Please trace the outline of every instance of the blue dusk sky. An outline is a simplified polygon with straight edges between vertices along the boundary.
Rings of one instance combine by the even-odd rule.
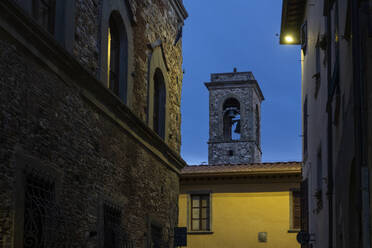
[[[184,4],[189,14],[183,30],[183,67],[185,71],[183,82],[181,110],[182,114],[182,140],[181,155],[188,164],[200,164],[208,161],[209,115],[208,111],[209,101],[208,92],[203,82],[210,82],[210,73],[232,72],[235,66],[238,71],[252,71],[262,90],[265,99],[262,104],[261,114],[262,162],[283,161],[301,161],[301,73],[300,50],[299,46],[287,45],[279,45],[279,38],[275,35],[280,32],[281,12],[282,0],[184,0]]]

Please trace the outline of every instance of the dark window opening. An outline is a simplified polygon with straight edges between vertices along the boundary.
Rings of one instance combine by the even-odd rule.
[[[108,40],[108,88],[116,95],[125,102],[127,97],[126,95],[127,91],[127,78],[128,50],[128,45],[126,32],[124,24],[120,15],[118,12],[113,12],[110,17],[109,21]]]
[[[347,5],[347,9],[345,21],[344,32],[344,36],[345,40],[349,42],[351,39],[351,1],[348,1]]]
[[[162,244],[162,228],[160,226],[154,225],[152,223],[151,228],[151,243],[152,241],[151,247],[154,248],[159,248],[163,247]]]
[[[229,149],[228,154],[230,157],[234,155],[234,154],[233,150],[230,150]]]
[[[156,69],[154,77],[154,103],[153,120],[153,124],[154,130],[160,137],[164,139],[165,137],[165,122],[166,94],[165,83],[163,75],[160,69]]]
[[[293,191],[292,194],[292,228],[295,229],[301,229],[301,192],[299,191]]]
[[[223,107],[223,127],[224,139],[227,140],[240,140],[241,129],[240,110],[240,102],[233,98],[229,98],[224,102]]]
[[[52,208],[55,204],[55,187],[54,183],[32,175],[27,175],[25,179],[25,197],[24,220],[24,247],[35,247],[46,248],[50,244],[48,238],[53,237],[53,230],[50,225],[54,220],[53,216],[55,209]]]
[[[32,5],[32,13],[33,17],[42,27],[46,29],[49,33],[54,34],[55,16],[55,9],[56,7],[55,0],[33,0]]]
[[[315,90],[314,97],[317,98],[320,89],[321,77],[321,66],[320,49],[320,45],[319,36],[317,42],[315,46],[316,54],[316,60],[315,58],[316,66],[316,71],[313,77],[315,80]]]
[[[119,75],[120,53],[120,41],[119,30],[115,21],[113,17],[111,15],[109,22],[109,43],[110,51],[109,72],[109,88],[113,91],[115,95],[119,95]]]
[[[323,206],[322,191],[322,182],[323,178],[322,163],[322,154],[321,147],[319,147],[317,154],[317,179],[316,177],[317,183],[317,187],[314,196],[316,200],[316,207],[315,212],[318,213],[319,213]]]
[[[323,175],[322,170],[322,155],[321,148],[319,148],[317,155],[317,190],[322,190],[322,179]]]
[[[338,86],[336,90],[336,96],[334,110],[334,117],[333,124],[336,126],[340,125],[339,124],[341,108],[341,96],[339,86]]]
[[[192,195],[191,198],[191,230],[194,231],[209,231],[210,229],[210,213],[209,215],[210,204],[209,195]]]
[[[104,247],[107,248],[118,248],[120,247],[121,231],[121,211],[118,209],[111,206],[105,205],[104,206]]]
[[[309,230],[309,209],[308,202],[309,204],[308,197],[308,179],[305,179],[305,180],[301,182],[301,190],[300,201],[301,207],[300,218],[301,222],[300,224],[301,230],[308,232]],[[306,247],[308,246],[304,246],[302,247]]]
[[[305,55],[306,55],[307,43],[308,36],[307,33],[307,22],[305,21],[302,25],[300,30],[301,40],[301,48],[304,54]]]

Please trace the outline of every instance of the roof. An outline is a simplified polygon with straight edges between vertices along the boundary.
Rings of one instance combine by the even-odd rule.
[[[236,87],[240,88],[245,87],[255,87],[257,95],[259,96],[261,101],[264,100],[264,97],[260,87],[252,72],[250,71],[243,72],[239,72],[233,71],[235,72],[223,73],[212,73],[211,76],[211,82],[206,82],[204,83],[206,87],[207,87],[209,91],[211,88],[216,89],[230,87]]]
[[[181,176],[214,175],[242,174],[266,174],[289,173],[301,173],[301,162],[271,162],[269,163],[261,163],[243,164],[239,164],[231,165],[233,164],[217,165],[189,165],[185,167],[181,170]]]
[[[280,44],[287,44],[284,39],[285,35],[290,35],[294,38],[294,42],[289,44],[300,44],[300,29],[303,22],[304,15],[306,7],[307,0],[283,0],[282,11],[281,29],[280,36]]]

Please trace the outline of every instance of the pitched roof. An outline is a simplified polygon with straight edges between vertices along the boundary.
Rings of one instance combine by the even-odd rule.
[[[245,173],[249,174],[264,173],[301,173],[301,162],[271,162],[269,163],[263,163],[241,164],[235,164],[213,165],[189,165],[185,167],[181,170],[181,175],[184,176],[191,175],[224,174],[236,174]]]

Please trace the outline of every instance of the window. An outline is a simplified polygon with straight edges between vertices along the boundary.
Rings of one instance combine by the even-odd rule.
[[[301,230],[306,231],[308,232],[309,230],[309,203],[308,197],[309,193],[308,188],[308,180],[307,178],[301,182],[301,202],[300,200],[301,207]]]
[[[33,0],[32,3],[32,14],[34,19],[49,32],[54,35],[55,15],[56,5],[55,0]]]
[[[347,4],[347,9],[345,21],[344,30],[344,35],[343,37],[349,42],[351,38],[351,1],[348,1]]]
[[[321,80],[321,66],[320,49],[320,45],[319,36],[317,42],[315,46],[316,56],[315,60],[316,64],[315,65],[316,71],[313,77],[315,80],[315,90],[314,97],[317,98],[319,92]]]
[[[210,195],[208,194],[205,194],[201,195],[191,195],[191,231],[210,231]]]
[[[120,240],[122,238],[120,234],[121,232],[121,212],[119,209],[112,206],[104,205],[103,212],[104,210],[103,216],[104,214],[104,247],[107,248],[117,248],[121,247]]]
[[[109,18],[108,41],[108,61],[107,65],[108,75],[107,74],[108,82],[108,88],[116,95],[126,103],[127,79],[127,66],[128,58],[127,54],[128,52],[126,31],[120,15],[118,12],[113,12]]]
[[[159,68],[157,68],[154,75],[154,101],[153,122],[154,130],[160,137],[164,139],[165,137],[165,118],[166,96],[166,92],[164,78],[162,72]]]
[[[109,80],[109,88],[115,93],[113,94],[119,95],[119,75],[120,53],[120,42],[119,31],[114,19],[111,15],[110,19],[109,30],[109,46],[108,44],[109,50],[109,76],[108,74]]]
[[[300,32],[301,38],[301,48],[303,51],[304,55],[306,54],[307,42],[308,37],[307,36],[307,22],[305,21],[302,25],[300,30],[301,34]]]
[[[316,177],[317,183],[317,187],[315,192],[314,195],[316,202],[316,207],[315,212],[318,213],[320,212],[323,206],[323,202],[322,195],[323,197],[322,190],[323,171],[322,164],[322,154],[321,147],[319,147],[317,154],[317,179]]]
[[[53,215],[56,209],[52,208],[55,206],[55,183],[33,175],[26,175],[25,180],[24,224],[23,243],[23,247],[36,247],[45,248],[52,244],[48,237],[54,237],[55,231],[51,225],[55,219]]]
[[[336,94],[334,106],[333,124],[338,127],[340,119],[341,105],[341,100],[340,87],[338,84],[336,87]]]
[[[234,98],[229,98],[224,102],[223,107],[223,132],[225,140],[239,140],[240,138],[240,103]]]
[[[322,170],[322,155],[321,148],[318,149],[317,158],[317,190],[322,190],[322,179],[323,175]]]
[[[151,248],[161,248],[162,246],[162,228],[160,226],[153,224],[151,224]]]
[[[294,190],[296,191],[292,191],[291,211],[291,218],[292,216],[291,225],[291,229],[297,230],[301,229],[301,192],[298,190]]]
[[[308,108],[307,97],[305,97],[305,99],[303,107],[303,145],[304,161],[306,158],[308,146]]]

